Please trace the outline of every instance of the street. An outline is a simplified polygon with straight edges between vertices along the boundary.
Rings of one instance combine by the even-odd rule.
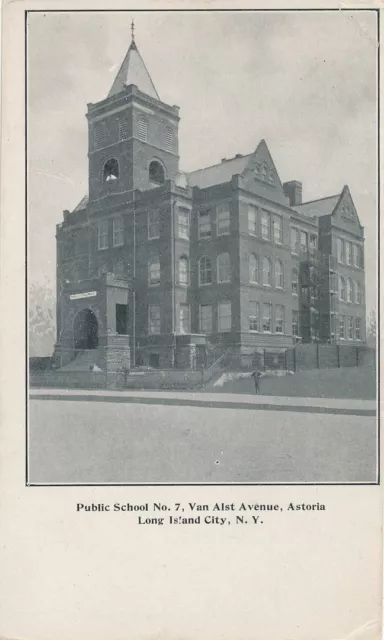
[[[29,480],[30,484],[49,483],[213,483],[376,482],[376,418],[371,415],[348,415],[269,410],[243,408],[234,404],[231,408],[175,405],[149,404],[140,398],[134,403],[116,403],[105,401],[55,400],[32,398],[29,404]]]

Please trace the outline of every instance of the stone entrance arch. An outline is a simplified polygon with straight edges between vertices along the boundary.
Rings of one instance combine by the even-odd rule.
[[[95,313],[89,309],[83,309],[82,311],[78,312],[74,319],[73,326],[74,348],[83,350],[90,349],[96,349],[98,346],[98,323]]]

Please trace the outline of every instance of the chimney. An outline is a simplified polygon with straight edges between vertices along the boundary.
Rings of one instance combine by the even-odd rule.
[[[69,210],[64,210],[63,213],[64,222],[66,222],[68,219],[70,214]]]
[[[302,204],[302,183],[298,181],[294,180],[283,184],[283,189],[285,194],[289,200],[290,206],[294,206]]]

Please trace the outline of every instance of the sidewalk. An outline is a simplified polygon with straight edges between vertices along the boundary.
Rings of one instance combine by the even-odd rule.
[[[93,402],[132,403],[161,405],[198,406],[213,408],[246,409],[272,411],[291,411],[313,413],[372,416],[376,416],[376,401],[372,400],[335,398],[288,397],[240,394],[190,392],[182,391],[161,391],[113,390],[53,389],[44,388],[40,389],[30,389],[29,396],[31,400],[53,400]]]

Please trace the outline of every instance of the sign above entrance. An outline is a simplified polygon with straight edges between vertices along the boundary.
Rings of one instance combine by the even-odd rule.
[[[95,297],[97,294],[97,292],[95,291],[90,291],[92,292],[87,292],[75,294],[72,294],[69,296],[71,300],[75,300],[78,299]]]

